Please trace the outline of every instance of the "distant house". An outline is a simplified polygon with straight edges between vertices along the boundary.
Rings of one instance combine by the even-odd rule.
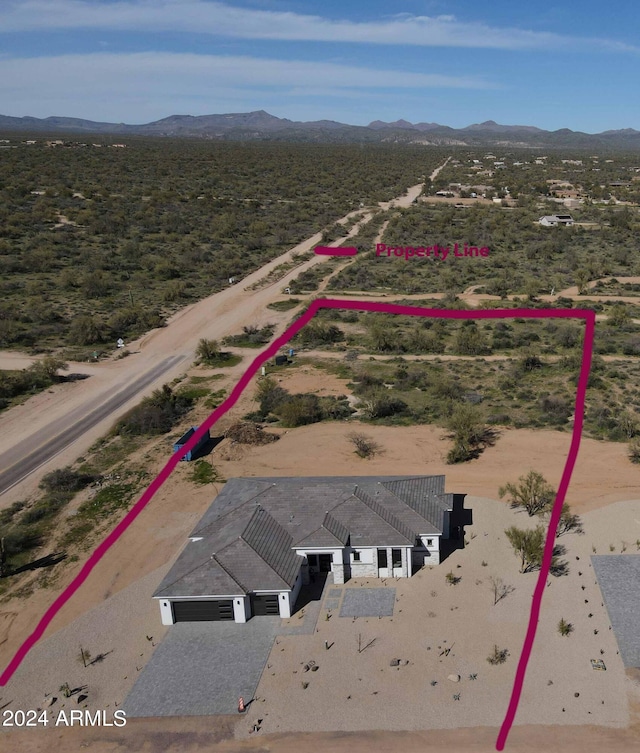
[[[550,227],[562,225],[569,226],[573,225],[574,221],[571,215],[550,215],[541,217],[538,221],[539,224],[546,227]]]
[[[188,543],[153,595],[160,605],[162,623],[167,625],[183,621],[233,620],[242,624],[255,615],[269,614],[290,617],[302,585],[330,573],[337,585],[353,577],[410,577],[416,569],[441,562],[442,540],[452,540],[451,547],[463,546],[464,526],[471,524],[471,511],[464,508],[464,494],[445,493],[445,476],[383,477],[308,477],[238,478],[229,480],[189,537]]]

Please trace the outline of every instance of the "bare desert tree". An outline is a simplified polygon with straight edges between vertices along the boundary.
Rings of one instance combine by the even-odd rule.
[[[568,503],[563,503],[561,514],[558,524],[556,536],[560,537],[564,534],[572,532],[579,533],[583,533],[582,523],[580,517],[576,514],[572,513]]]
[[[374,440],[359,432],[353,432],[346,436],[354,447],[356,453],[359,457],[367,459],[373,456],[381,451],[381,446]]]
[[[507,584],[498,576],[490,576],[490,583],[494,599],[494,605],[495,605],[515,590],[514,586]]]

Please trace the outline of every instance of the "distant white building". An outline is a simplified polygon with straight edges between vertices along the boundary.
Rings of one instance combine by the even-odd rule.
[[[550,215],[541,217],[538,221],[539,224],[546,227],[552,227],[562,225],[567,226],[571,226],[575,223],[571,215]]]

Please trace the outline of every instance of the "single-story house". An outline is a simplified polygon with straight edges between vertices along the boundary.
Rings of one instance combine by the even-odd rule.
[[[329,571],[338,585],[353,577],[409,577],[422,566],[440,564],[442,540],[451,540],[462,546],[465,525],[471,524],[471,511],[464,508],[464,494],[445,493],[445,476],[304,477],[238,478],[229,480],[189,537],[189,541],[152,597],[159,600],[162,622],[165,626],[180,621],[248,620],[251,616],[269,614],[290,617],[302,585]]]
[[[537,221],[540,225],[549,227],[561,225],[570,226],[574,225],[574,221],[571,215],[551,215],[542,217]]]

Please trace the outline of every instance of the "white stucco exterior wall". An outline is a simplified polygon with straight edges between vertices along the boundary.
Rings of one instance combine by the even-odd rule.
[[[174,624],[173,613],[170,601],[161,599],[160,598],[159,603],[161,615],[161,621],[163,625],[170,625]]]
[[[250,601],[248,595],[243,597],[234,597],[233,601],[234,621],[237,623],[245,623],[251,615],[250,612]]]

